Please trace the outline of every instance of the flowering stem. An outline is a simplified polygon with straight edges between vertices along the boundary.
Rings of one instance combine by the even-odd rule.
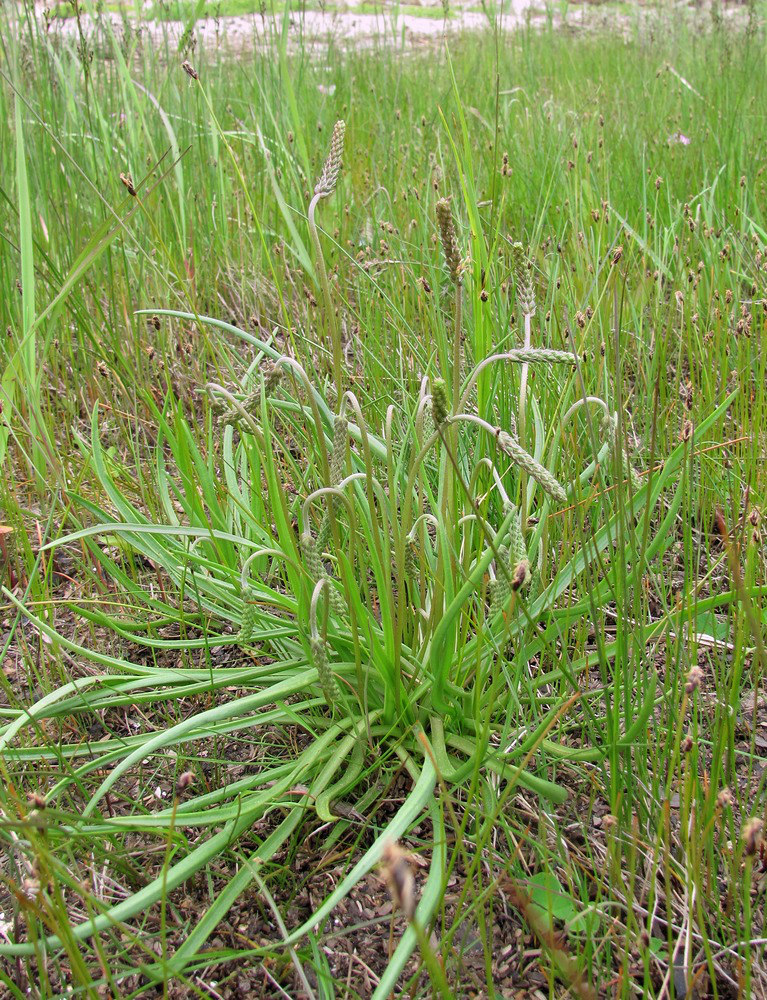
[[[326,319],[331,338],[333,366],[333,375],[336,386],[337,397],[340,398],[342,391],[342,353],[341,342],[332,301],[328,276],[325,264],[320,240],[315,220],[315,211],[322,194],[318,193],[313,196],[308,209],[308,226],[315,252],[316,263],[319,281],[322,289],[326,314]]]
[[[526,433],[526,419],[527,389],[529,365],[526,361],[522,366],[520,380],[519,412],[518,419],[519,442],[523,448],[527,448]],[[523,468],[520,476],[521,496],[520,500],[521,522],[521,528],[523,537],[527,529],[527,474]],[[524,349],[528,350],[531,345],[531,313],[525,311],[524,318]]]
[[[459,283],[456,287],[453,346],[453,394],[452,407],[454,413],[458,412],[461,395],[461,339],[462,317],[462,287]]]

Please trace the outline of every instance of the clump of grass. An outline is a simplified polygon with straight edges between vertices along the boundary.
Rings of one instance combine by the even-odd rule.
[[[140,962],[149,983],[194,987],[195,969],[254,964],[241,940],[207,950],[231,905],[259,896],[273,914],[294,904],[303,888],[284,859],[349,859],[330,890],[257,952],[290,993],[293,957],[327,982],[344,977],[327,950],[327,918],[396,841],[426,863],[409,924],[378,966],[378,994],[428,988],[404,972],[415,949],[435,988],[469,989],[460,951],[477,926],[487,993],[502,979],[497,909],[510,894],[542,947],[534,962],[553,981],[658,997],[672,981],[757,991],[762,973],[756,949],[764,900],[756,876],[763,847],[747,820],[761,817],[758,690],[763,674],[764,551],[752,519],[766,489],[757,438],[765,416],[763,183],[755,106],[765,102],[760,31],[692,37],[680,20],[620,45],[531,31],[506,40],[462,39],[447,58],[340,52],[332,61],[294,59],[282,35],[255,75],[199,49],[184,76],[174,42],[144,47],[103,33],[88,40],[88,101],[76,44],[28,25],[14,80],[0,83],[0,163],[3,173],[0,329],[8,438],[0,497],[15,545],[7,551],[0,806],[8,858],[4,987],[24,993],[28,982],[119,993]],[[330,282],[312,199],[314,122],[328,129],[341,113],[359,141],[332,232],[338,263]],[[32,401],[21,392],[19,358],[35,369]],[[209,885],[190,918],[182,903],[193,885]],[[342,304],[352,366],[345,367],[337,314]],[[12,56],[19,23],[3,20]],[[312,201],[308,242],[297,220]],[[196,775],[180,796],[175,773]],[[333,387],[322,355],[331,343]]]

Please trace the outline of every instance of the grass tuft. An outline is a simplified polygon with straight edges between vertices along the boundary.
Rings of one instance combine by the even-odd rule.
[[[758,13],[645,12],[611,34],[526,28],[503,36],[489,8],[487,31],[403,55],[397,43],[319,52],[270,20],[267,46],[230,54],[192,38],[206,5],[167,4],[190,23],[183,39],[155,24],[150,45],[127,13],[119,36],[94,5],[75,3],[72,36],[22,4],[0,8],[0,329],[0,570],[2,574],[0,980],[8,996],[295,995],[338,997],[408,995],[763,996],[764,878],[765,475],[767,271],[763,122],[765,33]]]

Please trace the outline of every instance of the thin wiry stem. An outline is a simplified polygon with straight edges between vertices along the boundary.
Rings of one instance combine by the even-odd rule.
[[[498,361],[507,361],[513,363],[521,363],[525,365],[530,363],[563,364],[574,365],[576,360],[572,353],[557,350],[541,348],[536,349],[530,348],[528,349],[513,349],[509,351],[492,355],[486,358],[477,365],[469,376],[465,384],[457,406],[454,412],[460,412],[466,409],[472,391],[478,380],[480,375],[485,368]]]
[[[323,255],[322,247],[315,220],[316,207],[323,194],[315,194],[310,203],[307,216],[309,230],[314,248],[319,281],[323,293],[326,315],[326,320],[330,333],[332,353],[333,375],[338,396],[342,391],[342,348],[339,330],[331,295],[329,281]]]
[[[524,318],[524,351],[529,350],[531,345],[531,325],[536,306],[534,288],[530,272],[530,263],[524,245],[518,242],[513,245],[514,266],[517,285],[517,296]],[[520,379],[519,409],[518,416],[519,440],[523,448],[530,448],[527,438],[527,390],[529,366],[526,361],[522,367]],[[527,478],[524,467],[520,478],[521,494],[521,522],[523,535],[526,530],[527,516]]]
[[[328,276],[315,219],[316,207],[320,200],[334,194],[341,168],[346,124],[341,120],[334,125],[329,154],[315,188],[314,195],[310,203],[307,216],[310,235],[314,248],[319,280],[322,290],[325,304],[327,323],[331,335],[333,366],[333,374],[336,386],[337,399],[342,396],[342,348],[339,330],[332,301]]]
[[[453,412],[458,412],[461,393],[461,361],[462,317],[462,284],[456,285],[453,344]]]
[[[567,502],[567,495],[563,487],[548,469],[527,452],[506,432],[502,428],[494,427],[486,421],[476,415],[468,414],[457,414],[450,418],[450,423],[461,421],[471,423],[480,427],[495,438],[499,446],[521,469],[538,482],[544,491],[548,493],[561,503]]]
[[[525,362],[522,366],[520,378],[520,388],[518,422],[519,428],[519,439],[522,446],[527,448],[527,423],[526,416],[529,363]],[[524,536],[527,525],[527,475],[523,467],[521,472],[520,481],[521,492],[520,497],[521,529]],[[524,312],[524,349],[528,350],[531,345],[531,327],[532,313]]]

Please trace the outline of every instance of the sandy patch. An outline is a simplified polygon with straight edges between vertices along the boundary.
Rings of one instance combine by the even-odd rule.
[[[546,20],[544,8],[531,0],[505,0],[502,14],[491,15],[450,2],[452,16],[447,19],[398,13],[395,8],[378,13],[356,12],[352,3],[343,11],[298,11],[290,16],[289,37],[304,44],[362,42],[398,45],[431,41],[469,31],[477,31],[497,24],[501,31],[510,31],[526,23],[540,23]],[[197,21],[193,30],[195,42],[210,47],[222,47],[238,50],[268,46],[281,34],[283,16],[250,14],[241,16],[207,17]],[[126,21],[147,41],[164,46],[185,47],[187,27],[182,21],[136,20],[113,13],[105,12],[95,19],[88,15],[81,17],[81,26],[87,38],[112,31],[118,39],[124,36]],[[45,20],[45,3],[36,3],[35,10],[39,25],[50,34],[66,39],[78,40],[79,30],[75,18]],[[583,8],[568,11],[567,22],[580,23],[583,19]],[[554,22],[561,23],[561,16],[553,14]],[[430,2],[429,7],[441,6]]]

